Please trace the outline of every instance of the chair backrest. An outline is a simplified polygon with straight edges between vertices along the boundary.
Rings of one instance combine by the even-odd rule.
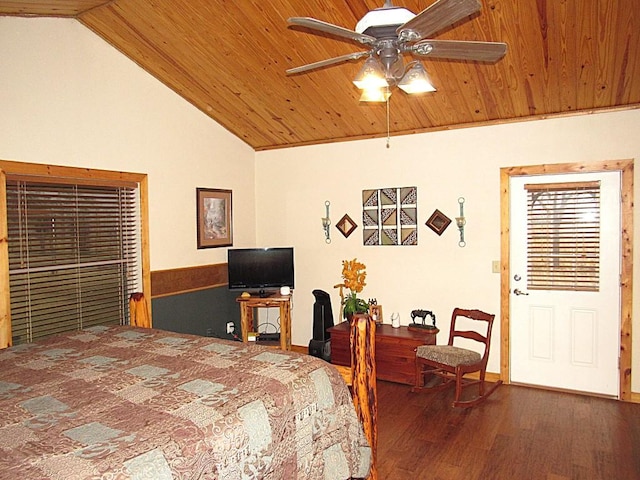
[[[448,345],[454,345],[455,338],[464,338],[474,340],[480,343],[484,344],[484,351],[482,357],[482,361],[486,364],[489,355],[492,326],[496,315],[477,310],[471,310],[455,308],[452,314],[449,339]],[[468,330],[461,330],[457,324],[459,317],[464,317],[478,322],[478,329]]]

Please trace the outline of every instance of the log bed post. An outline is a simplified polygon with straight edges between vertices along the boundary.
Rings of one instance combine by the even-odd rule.
[[[364,432],[371,448],[371,469],[367,480],[377,480],[377,395],[375,349],[375,336],[376,324],[368,314],[355,314],[351,322],[350,336],[351,352],[351,382],[353,399],[356,412],[363,426]]]
[[[0,282],[0,349],[6,348],[12,346],[12,342],[10,298],[8,239],[8,232],[7,217],[3,215],[5,218],[0,219],[0,275],[2,279]],[[6,202],[6,176],[4,170],[0,169],[0,212],[6,212],[7,207]]]
[[[142,292],[131,293],[129,300],[130,318],[130,325],[133,326],[145,328],[151,328],[152,326],[146,300]]]

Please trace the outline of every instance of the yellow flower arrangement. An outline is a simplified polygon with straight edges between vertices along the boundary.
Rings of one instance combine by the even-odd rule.
[[[356,313],[364,313],[368,312],[369,306],[367,302],[357,297],[357,293],[360,293],[366,285],[366,266],[362,263],[358,262],[356,258],[350,261],[344,259],[342,262],[343,267],[342,272],[343,283],[344,287],[349,289],[350,293],[343,299],[343,314],[346,319]]]

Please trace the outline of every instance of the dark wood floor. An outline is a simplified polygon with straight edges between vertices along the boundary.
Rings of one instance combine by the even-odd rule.
[[[452,408],[453,391],[411,393],[409,386],[379,381],[378,456],[379,480],[456,479],[474,480],[531,479],[562,480],[570,479],[583,480],[597,479],[624,480],[640,479],[640,404],[630,404],[607,399],[547,391],[519,386],[503,385],[483,404],[467,410]]]

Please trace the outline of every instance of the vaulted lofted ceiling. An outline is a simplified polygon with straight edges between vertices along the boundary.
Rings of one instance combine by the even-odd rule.
[[[506,57],[494,64],[424,58],[423,63],[438,91],[411,97],[394,88],[390,98],[388,118],[385,104],[359,103],[360,91],[351,83],[363,63],[363,59],[291,76],[284,74],[286,69],[365,49],[354,42],[287,26],[289,16],[312,17],[353,30],[360,17],[383,4],[383,0],[146,0],[26,0],[0,1],[0,15],[73,17],[256,150],[375,137],[412,133],[640,106],[640,0],[481,0],[482,12],[439,33],[434,38],[502,42],[509,44]],[[432,4],[432,0],[396,0],[394,4],[418,13]]]

